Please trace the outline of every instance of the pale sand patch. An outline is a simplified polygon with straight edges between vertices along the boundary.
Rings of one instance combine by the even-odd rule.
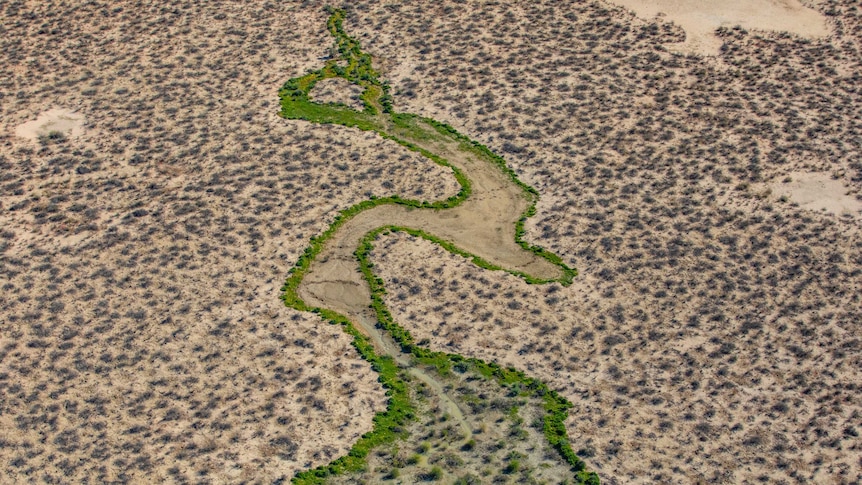
[[[790,200],[799,204],[802,208],[819,211],[824,210],[831,213],[838,214],[848,213],[859,215],[862,210],[862,202],[848,194],[848,188],[839,180],[831,178],[828,174],[822,173],[795,172],[791,174],[791,182],[775,182],[770,188],[777,195],[786,197]]]
[[[18,126],[15,130],[15,135],[19,137],[35,140],[42,136],[46,136],[53,132],[60,132],[69,137],[79,136],[83,132],[84,116],[67,109],[61,108],[54,108],[40,114],[36,120],[30,121]]]
[[[740,0],[724,1],[702,0],[609,0],[613,3],[631,10],[639,17],[647,20],[658,16],[665,17],[681,26],[685,31],[687,36],[686,41],[672,47],[682,52],[704,55],[717,55],[723,42],[713,34],[716,28],[740,26],[746,29],[766,30],[791,33],[808,38],[824,37],[829,33],[825,17],[815,10],[804,6],[797,0]]]

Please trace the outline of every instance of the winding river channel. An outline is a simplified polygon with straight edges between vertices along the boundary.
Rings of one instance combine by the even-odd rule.
[[[339,227],[310,266],[297,291],[298,295],[312,307],[330,308],[347,317],[372,339],[378,353],[390,356],[414,376],[428,385],[448,407],[448,411],[459,423],[469,437],[472,432],[454,401],[446,395],[437,377],[411,365],[410,358],[385,330],[377,327],[377,317],[370,307],[371,297],[369,285],[360,269],[355,253],[363,237],[377,228],[393,225],[421,230],[446,241],[497,266],[525,273],[538,278],[552,280],[562,278],[562,272],[559,267],[515,243],[515,224],[531,203],[530,194],[513,182],[510,176],[489,160],[467,149],[460,141],[441,139],[434,127],[420,124],[427,134],[419,139],[389,124],[390,133],[444,159],[459,169],[471,181],[472,193],[462,204],[448,209],[417,208],[393,204],[380,205],[361,212]],[[434,141],[428,140],[435,134]]]
[[[371,59],[342,28],[345,11],[332,9],[328,27],[336,41],[337,58],[327,60],[324,68],[288,81],[280,92],[283,117],[319,123],[332,123],[375,132],[452,169],[462,186],[462,193],[445,201],[429,202],[408,201],[395,196],[363,203],[343,211],[325,233],[312,241],[285,286],[285,302],[297,309],[317,312],[334,323],[349,324],[365,337],[377,356],[386,356],[415,379],[422,382],[459,426],[466,441],[475,433],[455,399],[448,395],[442,375],[417,365],[417,346],[405,343],[404,336],[409,334],[392,322],[389,326],[383,323],[381,312],[390,317],[380,296],[375,302],[374,284],[381,291],[383,282],[374,276],[368,262],[364,267],[361,252],[367,241],[383,228],[398,228],[430,239],[486,268],[508,271],[534,283],[557,281],[567,284],[575,274],[556,256],[519,240],[523,222],[533,212],[537,193],[519,181],[502,159],[483,146],[470,140],[444,124],[412,115],[394,113],[389,96],[387,84],[379,80]],[[346,104],[320,104],[310,100],[309,93],[319,80],[339,76],[363,88],[362,100],[365,108],[362,112],[348,108]],[[556,447],[576,470],[583,470],[583,465],[570,449],[563,424],[568,403],[550,390],[538,394],[554,401],[545,407],[557,421],[545,419],[545,433]],[[547,389],[543,384],[518,374],[535,388]],[[396,327],[402,340],[398,341],[392,332]]]

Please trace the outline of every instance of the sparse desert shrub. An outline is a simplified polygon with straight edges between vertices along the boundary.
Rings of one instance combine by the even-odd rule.
[[[426,472],[420,475],[420,479],[424,481],[437,481],[443,478],[443,471],[439,466],[434,466]]]

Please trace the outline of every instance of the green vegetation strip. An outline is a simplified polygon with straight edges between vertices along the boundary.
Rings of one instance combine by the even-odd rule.
[[[402,375],[402,371],[390,356],[378,356],[374,351],[372,343],[362,333],[357,330],[347,318],[333,311],[324,309],[314,309],[313,311],[331,323],[342,325],[347,333],[354,337],[353,344],[363,358],[371,363],[373,370],[379,373],[379,380],[385,389],[389,399],[386,411],[378,413],[373,417],[373,431],[364,434],[353,446],[347,455],[339,458],[327,465],[311,470],[299,473],[294,477],[293,482],[307,484],[324,483],[327,477],[352,472],[362,471],[366,465],[366,457],[371,450],[382,444],[406,437],[404,427],[414,416],[414,409],[410,401],[408,389]]]
[[[283,118],[328,124],[336,124],[374,132],[451,169],[461,187],[459,193],[445,200],[432,202],[403,199],[396,195],[363,201],[339,213],[326,231],[313,239],[291,270],[282,290],[282,298],[286,305],[297,310],[316,313],[329,322],[340,325],[354,338],[352,343],[362,358],[370,362],[389,398],[386,411],[375,414],[373,430],[364,434],[346,455],[325,466],[298,473],[292,481],[298,484],[321,484],[330,476],[364,470],[369,450],[402,437],[405,424],[415,417],[402,371],[390,356],[377,356],[370,341],[344,316],[329,309],[309,307],[297,294],[298,287],[313,261],[340,227],[359,213],[382,204],[397,204],[420,208],[444,209],[454,207],[468,198],[471,192],[470,182],[461,170],[440,157],[403,139],[425,140],[434,137],[417,125],[419,120],[433,127],[441,137],[459,141],[461,149],[472,152],[496,165],[529,195],[531,204],[515,225],[515,240],[525,249],[559,266],[564,272],[559,280],[538,279],[522,272],[507,270],[460,249],[453,244],[419,230],[396,226],[381,227],[366,235],[355,253],[372,291],[372,305],[377,314],[379,326],[389,332],[402,348],[421,362],[433,365],[444,375],[454,366],[468,366],[508,387],[518,387],[524,394],[542,397],[547,414],[544,419],[544,433],[549,442],[576,471],[578,483],[599,484],[596,473],[585,471],[585,465],[571,449],[564,424],[571,404],[545,384],[514,369],[455,354],[436,352],[416,346],[412,336],[394,321],[383,301],[385,291],[382,280],[373,274],[368,257],[377,236],[384,231],[403,231],[439,244],[446,250],[470,259],[480,267],[491,270],[503,270],[520,277],[529,283],[547,283],[553,280],[567,286],[577,274],[556,255],[523,240],[525,220],[534,214],[538,192],[518,179],[502,158],[480,143],[471,140],[446,124],[413,115],[393,112],[388,84],[381,82],[378,73],[373,69],[371,56],[362,52],[359,43],[347,35],[343,28],[344,10],[330,8],[327,27],[336,40],[339,58],[328,60],[324,68],[286,82],[279,92]],[[362,113],[342,105],[313,103],[309,98],[309,91],[322,79],[341,77],[364,88],[361,98],[365,105]],[[384,112],[402,137],[388,133],[379,111]]]
[[[543,431],[548,441],[561,455],[576,473],[577,483],[588,484],[599,484],[599,477],[593,472],[587,472],[585,464],[571,448],[565,426],[568,411],[573,405],[567,400],[540,380],[526,376],[523,372],[513,368],[504,368],[493,362],[489,363],[475,358],[465,358],[460,355],[434,351],[417,346],[413,337],[408,331],[396,323],[384,301],[385,289],[383,280],[373,273],[369,256],[373,248],[373,242],[383,233],[402,231],[438,244],[448,251],[472,260],[474,264],[486,269],[505,271],[529,281],[529,276],[519,272],[507,270],[492,265],[478,257],[458,248],[452,244],[422,231],[398,226],[384,226],[372,231],[363,238],[355,254],[360,263],[360,269],[370,286],[372,298],[372,307],[376,313],[379,326],[388,332],[401,347],[404,352],[412,354],[420,363],[434,366],[443,376],[449,372],[452,365],[467,365],[486,377],[494,377],[503,387],[519,389],[521,395],[543,398],[545,413]],[[534,282],[545,282],[549,280],[534,280]]]

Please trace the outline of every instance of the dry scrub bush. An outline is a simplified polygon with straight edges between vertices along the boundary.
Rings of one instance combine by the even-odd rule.
[[[396,108],[443,120],[506,157],[521,177],[542,193],[537,216],[527,221],[528,240],[553,250],[582,272],[570,288],[530,286],[507,275],[484,272],[421,241],[392,236],[375,250],[396,319],[433,347],[513,365],[552,384],[576,404],[569,427],[575,446],[609,484],[639,481],[859,481],[859,302],[862,247],[856,222],[803,211],[751,191],[754,184],[783,178],[796,169],[836,172],[857,195],[860,189],[859,11],[851,1],[820,4],[836,35],[827,42],[723,29],[725,48],[717,62],[669,54],[661,45],[681,39],[679,30],[666,23],[643,23],[602,3],[416,2],[404,5],[357,2],[347,27],[379,61],[394,89]],[[163,1],[151,8],[117,2],[64,7],[16,2],[2,7],[4,34],[0,150],[3,290],[0,371],[3,436],[0,474],[14,480],[161,478],[203,479],[282,476],[345,452],[383,403],[373,375],[337,330],[282,308],[275,298],[285,273],[307,243],[340,209],[369,196],[422,190],[428,199],[450,195],[455,187],[445,171],[355,131],[279,120],[275,92],[283,80],[317,66],[329,45],[321,3],[208,3],[202,6]],[[88,132],[81,138],[31,144],[9,137],[15,126],[58,104],[85,114]]]
[[[760,183],[782,179],[795,170],[835,172],[855,195],[862,187],[858,78],[859,17],[851,1],[823,4],[836,38],[819,42],[727,28],[719,33],[727,45],[716,62],[670,54],[662,46],[680,38],[672,25],[641,22],[601,4],[489,2],[441,3],[382,7],[358,2],[351,27],[367,49],[384,57],[398,110],[422,113],[448,123],[505,156],[522,178],[541,192],[537,216],[527,222],[528,240],[550,249],[581,271],[580,281],[569,288],[530,287],[513,277],[486,273],[421,241],[378,246],[376,263],[389,285],[388,299],[397,320],[434,348],[497,360],[549,381],[575,402],[571,436],[606,482],[657,481],[859,481],[859,384],[859,304],[862,251],[857,219],[803,211],[752,189]]]
[[[208,481],[275,480],[342,455],[371,425],[372,414],[384,408],[384,394],[368,364],[360,359],[342,330],[286,308],[277,297],[288,271],[311,238],[322,231],[339,211],[371,196],[406,194],[418,199],[446,198],[458,191],[451,172],[390,142],[345,128],[285,121],[277,116],[277,90],[286,79],[313,66],[329,45],[321,5],[210,2],[195,6],[173,1],[150,7],[121,2],[84,4],[66,7],[18,3],[3,6],[4,45],[0,62],[8,71],[0,86],[3,132],[0,142],[0,270],[4,296],[0,305],[0,422],[5,432],[0,449],[0,475],[7,481]],[[80,137],[31,142],[11,137],[16,125],[55,105],[70,107],[87,118],[86,133]]]

